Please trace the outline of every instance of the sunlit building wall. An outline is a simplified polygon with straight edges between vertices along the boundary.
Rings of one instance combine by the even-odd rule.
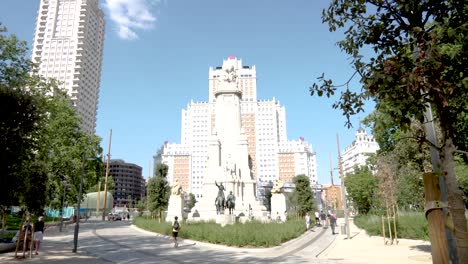
[[[257,100],[257,76],[255,66],[247,66],[242,64],[242,60],[238,59],[233,55],[224,60],[222,66],[210,67],[208,78],[209,85],[208,102],[191,102],[182,110],[181,121],[181,143],[165,143],[162,162],[169,166],[168,178],[171,183],[176,177],[181,183],[189,182],[184,190],[192,193],[199,197],[203,195],[201,192],[207,167],[208,153],[208,137],[214,130],[215,120],[219,114],[215,112],[215,98],[214,94],[218,88],[219,83],[218,79],[223,77],[223,72],[227,69],[233,68],[237,69],[237,85],[242,94],[242,100],[240,105],[242,133],[247,136],[249,161],[251,165],[251,171],[253,178],[258,182],[257,186],[264,186],[279,178],[290,180],[298,174],[304,174],[310,177],[312,184],[317,182],[315,153],[312,149],[311,145],[302,139],[297,141],[288,141],[286,129],[286,109],[274,98],[270,100]],[[286,175],[281,166],[292,167],[291,174]],[[179,167],[188,165],[188,169]],[[289,154],[292,158],[285,158]]]
[[[32,61],[38,64],[38,72],[42,77],[53,78],[59,81],[59,87],[65,90],[72,99],[75,108],[82,120],[81,127],[84,131],[90,134],[95,132],[97,109],[101,75],[105,24],[104,15],[98,4],[98,0],[41,0],[38,8],[32,52]]]

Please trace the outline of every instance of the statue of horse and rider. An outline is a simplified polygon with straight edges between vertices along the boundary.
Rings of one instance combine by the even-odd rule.
[[[224,192],[225,188],[222,183],[218,184],[215,180],[215,184],[218,188],[218,194],[215,201],[216,210],[217,214],[224,214],[225,207],[229,209],[229,214],[232,214],[235,206],[235,198],[231,191],[227,198],[228,199],[225,199]]]

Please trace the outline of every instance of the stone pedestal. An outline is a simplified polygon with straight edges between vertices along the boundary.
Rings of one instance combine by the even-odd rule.
[[[216,223],[222,225],[220,226],[230,225],[234,224],[236,221],[236,216],[234,215],[224,214],[226,215],[217,215],[216,219]]]
[[[286,198],[284,194],[282,193],[273,193],[271,199],[271,219],[274,221],[278,220],[278,216],[280,219],[280,221],[286,221],[286,217],[285,213],[287,208],[286,207]]]
[[[183,199],[181,195],[171,195],[169,200],[169,204],[168,211],[166,218],[166,221],[170,222],[174,221],[174,217],[177,216],[178,216],[179,220],[182,220],[183,212]]]

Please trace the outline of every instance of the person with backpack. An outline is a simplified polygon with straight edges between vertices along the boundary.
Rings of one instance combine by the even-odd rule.
[[[172,232],[174,243],[174,247],[178,247],[178,240],[177,242],[178,233],[180,229],[180,225],[178,221],[178,217],[176,215],[175,218],[174,222],[172,226]]]

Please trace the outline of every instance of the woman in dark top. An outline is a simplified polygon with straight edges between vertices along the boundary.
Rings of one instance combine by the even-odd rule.
[[[38,253],[40,246],[41,242],[43,239],[43,235],[45,227],[44,223],[43,218],[41,215],[38,219],[38,222],[35,223],[34,228],[34,232],[35,250],[35,254],[38,255]]]

